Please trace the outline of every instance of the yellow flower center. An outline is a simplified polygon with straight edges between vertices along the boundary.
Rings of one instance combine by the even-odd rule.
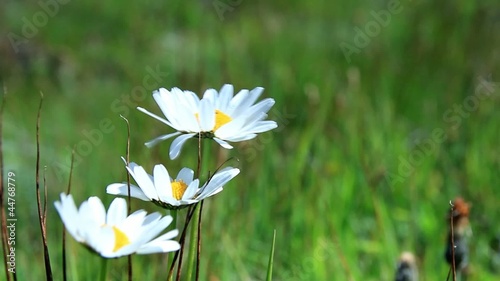
[[[112,228],[114,232],[115,236],[115,245],[113,251],[114,252],[118,251],[118,250],[127,245],[130,244],[130,240],[128,238],[125,233],[124,233],[119,229],[117,227],[113,226]]]
[[[220,127],[224,125],[232,120],[232,118],[221,111],[219,110],[215,110],[215,125],[213,129],[213,131],[215,131]]]
[[[212,128],[212,132],[216,131],[219,128],[232,120],[232,118],[228,115],[221,111],[217,109],[216,111],[215,109],[215,124],[213,130]],[[195,116],[199,123],[199,114],[195,112]]]
[[[188,187],[186,183],[185,183],[181,180],[178,181],[174,180],[171,184],[173,197],[177,200],[180,200]]]

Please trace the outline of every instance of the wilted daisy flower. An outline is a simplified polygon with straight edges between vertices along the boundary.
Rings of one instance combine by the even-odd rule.
[[[142,210],[136,211],[127,217],[127,204],[124,198],[118,198],[114,199],[109,208],[107,213],[101,201],[98,197],[91,197],[86,201],[82,203],[79,209],[76,207],[72,196],[61,193],[60,197],[62,201],[56,201],[55,206],[68,232],[79,242],[84,244],[100,255],[105,258],[114,258],[129,255],[134,253],[141,254],[163,253],[166,252],[177,251],[180,247],[179,243],[170,239],[178,235],[178,230],[173,230],[157,237],[173,220],[171,216],[162,217],[159,213],[154,213],[147,215],[146,211]]]
[[[153,176],[147,174],[144,168],[134,163],[130,163],[126,168],[136,182],[138,186],[130,184],[130,196],[146,201],[150,201],[164,208],[171,209],[179,209],[198,202],[206,198],[216,194],[223,190],[223,186],[240,173],[240,169],[228,167],[221,170],[216,173],[199,189],[199,179],[194,179],[194,171],[188,168],[181,169],[176,178],[172,179],[164,166],[160,164],[156,165],[153,170]],[[128,183],[114,183],[107,186],[107,193],[115,195],[128,196]]]
[[[259,133],[268,131],[277,127],[276,121],[265,120],[268,112],[275,102],[271,97],[254,104],[264,90],[261,86],[251,90],[243,89],[233,97],[233,86],[226,84],[221,88],[220,93],[213,89],[206,90],[201,101],[195,93],[174,88],[170,92],[163,87],[153,93],[154,99],[167,119],[160,117],[138,106],[139,110],[177,130],[177,132],[160,136],[146,143],[146,146],[151,147],[159,142],[178,135],[171,145],[170,150],[170,158],[174,159],[178,156],[183,145],[189,138],[196,137],[209,138],[213,139],[223,147],[230,150],[232,146],[227,142],[238,142],[253,139]]]

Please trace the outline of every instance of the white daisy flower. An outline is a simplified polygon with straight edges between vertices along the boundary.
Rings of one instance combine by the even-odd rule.
[[[100,255],[105,258],[114,258],[129,255],[134,253],[143,254],[162,253],[176,251],[180,248],[180,244],[172,239],[178,235],[178,230],[172,230],[162,235],[158,236],[162,231],[166,229],[173,220],[171,216],[162,217],[160,213],[154,213],[147,215],[146,211],[142,210],[136,211],[127,217],[127,204],[124,198],[118,198],[114,199],[109,208],[107,213],[101,201],[98,197],[91,197],[86,201],[82,203],[79,209],[76,207],[72,196],[61,193],[60,197],[62,201],[56,201],[55,206],[68,232],[79,242],[84,244]]]
[[[216,194],[222,191],[225,184],[239,174],[240,170],[236,168],[228,167],[221,170],[216,173],[199,189],[199,179],[194,179],[194,171],[188,168],[181,169],[176,178],[172,179],[164,166],[160,164],[156,165],[153,170],[153,176],[149,175],[143,168],[135,163],[130,163],[126,168],[139,186],[130,184],[130,196],[145,201],[150,201],[164,208],[171,209],[179,209],[198,202]],[[124,183],[114,183],[107,186],[107,193],[110,194],[124,196],[128,196],[128,185],[125,181]]]
[[[201,101],[195,93],[174,88],[170,91],[161,88],[153,93],[154,99],[167,119],[160,117],[138,106],[139,110],[175,129],[177,132],[160,136],[146,143],[149,148],[161,141],[177,136],[170,148],[170,158],[174,159],[178,156],[183,145],[189,138],[200,136],[213,139],[223,147],[230,150],[232,146],[227,142],[238,142],[253,139],[257,134],[271,130],[277,127],[277,122],[269,120],[265,120],[268,112],[275,102],[271,97],[254,104],[264,90],[261,86],[251,90],[243,89],[233,97],[234,90],[232,85],[226,84],[221,88],[220,93],[213,89],[206,90]]]

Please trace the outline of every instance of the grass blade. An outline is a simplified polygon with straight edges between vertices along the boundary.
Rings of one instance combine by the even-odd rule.
[[[276,228],[273,233],[273,238],[272,245],[269,258],[267,274],[266,280],[269,281],[273,280],[272,279],[272,274],[274,255],[275,246],[276,236]]]

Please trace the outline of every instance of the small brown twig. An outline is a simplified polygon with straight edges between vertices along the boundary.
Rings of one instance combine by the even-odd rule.
[[[52,272],[50,262],[50,260],[47,243],[46,220],[46,205],[45,203],[42,209],[40,194],[40,175],[39,177],[40,169],[40,126],[41,112],[43,100],[43,95],[41,92],[41,98],[38,110],[37,120],[36,127],[36,194],[39,220],[42,236],[42,243],[43,245],[46,277],[47,280],[53,280]],[[45,198],[44,203],[47,199]]]

